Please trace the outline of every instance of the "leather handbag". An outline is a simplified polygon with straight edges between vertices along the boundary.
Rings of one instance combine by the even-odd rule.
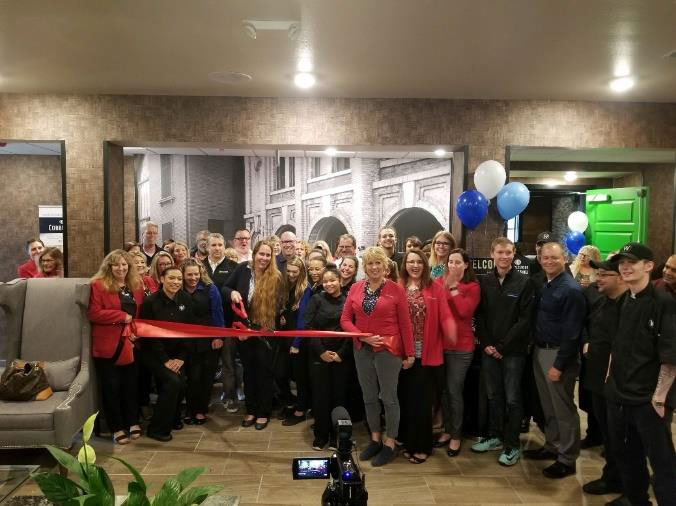
[[[0,378],[0,399],[6,401],[21,401],[44,400],[50,397],[53,392],[48,382],[42,362],[28,362],[16,359],[11,361]]]

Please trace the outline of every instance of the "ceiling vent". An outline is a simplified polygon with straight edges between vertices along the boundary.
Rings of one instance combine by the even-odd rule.
[[[248,82],[252,80],[252,76],[248,74],[240,72],[224,71],[218,72],[213,72],[208,75],[210,80],[224,84],[234,85]]]
[[[259,31],[285,31],[292,40],[295,40],[298,36],[300,28],[300,22],[292,20],[256,20],[246,19],[242,21],[242,27],[247,36],[255,40]]]

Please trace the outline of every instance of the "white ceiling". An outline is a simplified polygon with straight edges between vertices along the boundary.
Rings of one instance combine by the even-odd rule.
[[[254,147],[222,148],[182,146],[165,146],[123,147],[124,154],[128,156],[137,154],[154,155],[163,154],[186,155],[228,156],[289,157],[327,157],[323,147],[314,146],[310,147],[300,146],[277,146],[269,145],[264,147],[258,146]],[[357,158],[397,159],[402,158],[411,159],[434,158],[452,158],[453,146],[439,146],[448,152],[442,157],[437,157],[434,152],[419,146],[380,147],[373,149],[357,146],[348,148],[342,147],[333,156],[340,157]]]
[[[259,96],[389,97],[610,100],[676,102],[676,58],[664,56],[676,50],[676,2],[672,0],[209,0],[195,1],[175,0],[0,0],[0,92],[33,92]],[[241,20],[300,21],[299,37],[293,42],[284,31],[259,31],[254,41],[244,33]],[[304,50],[312,57],[318,85],[308,91],[298,90],[292,83],[297,60]],[[607,86],[622,61],[637,78],[637,87],[623,95],[615,95]],[[253,76],[253,80],[230,85],[210,81],[210,72],[238,71]]]
[[[0,142],[0,155],[61,155],[61,143],[21,142]]]
[[[537,147],[510,147],[510,161],[542,162],[587,162],[610,163],[676,163],[676,150],[625,148],[603,148],[581,149]],[[676,81],[673,87],[676,91]]]

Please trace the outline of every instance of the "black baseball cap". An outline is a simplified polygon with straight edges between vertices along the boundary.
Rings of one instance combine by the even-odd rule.
[[[636,242],[630,242],[622,247],[619,251],[612,259],[619,261],[622,258],[627,258],[634,261],[644,260],[653,261],[654,258],[652,250],[643,244]]]
[[[591,260],[590,263],[591,267],[595,269],[602,269],[607,271],[611,271],[615,272],[619,274],[619,259],[616,254],[604,261],[597,261]]]
[[[537,235],[536,244],[542,244],[553,241],[552,233],[548,231],[544,231]]]

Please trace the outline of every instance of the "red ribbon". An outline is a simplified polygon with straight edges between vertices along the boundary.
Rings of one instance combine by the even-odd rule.
[[[132,333],[138,337],[145,338],[212,338],[210,339],[241,337],[279,337],[292,338],[296,337],[311,338],[339,338],[368,337],[372,335],[367,333],[353,333],[326,331],[296,330],[288,331],[275,331],[266,329],[252,330],[247,328],[239,322],[235,323],[236,328],[228,328],[150,320],[135,319],[128,325]]]

